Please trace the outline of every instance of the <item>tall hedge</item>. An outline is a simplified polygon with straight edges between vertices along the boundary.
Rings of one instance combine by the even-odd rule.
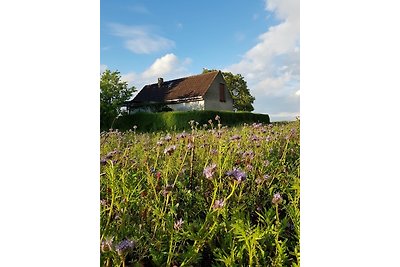
[[[173,111],[171,112],[149,113],[139,113],[121,116],[114,123],[113,128],[123,131],[131,129],[136,125],[138,131],[146,132],[147,131],[163,131],[161,130],[169,131],[190,129],[189,122],[192,120],[199,123],[199,127],[205,124],[211,119],[215,126],[218,122],[214,120],[217,115],[220,117],[220,121],[223,126],[227,126],[240,125],[244,123],[250,123],[259,122],[269,124],[271,120],[267,114],[262,114],[246,112],[213,111]],[[101,129],[105,131],[109,129]]]

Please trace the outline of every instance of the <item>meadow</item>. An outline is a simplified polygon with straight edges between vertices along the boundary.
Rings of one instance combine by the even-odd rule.
[[[210,118],[207,124],[200,124],[195,121],[188,122],[188,131],[170,132],[163,131],[146,133],[138,132],[136,126],[128,131],[109,130],[100,134],[101,151],[100,168],[100,254],[102,266],[300,266],[300,121],[278,124],[267,124],[255,123],[227,128],[220,117]]]

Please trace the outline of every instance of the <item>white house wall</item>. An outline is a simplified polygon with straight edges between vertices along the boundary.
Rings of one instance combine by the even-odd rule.
[[[129,110],[129,114],[134,114],[140,112],[153,112],[153,110],[149,107],[143,106],[145,107],[141,107]]]
[[[200,110],[204,110],[204,100],[200,100],[202,101],[197,101],[182,103],[172,104],[170,104],[167,106],[176,111],[183,111]]]
[[[233,100],[231,94],[230,94],[228,89],[221,73],[219,73],[214,80],[206,94],[204,96],[204,109],[207,110],[222,110],[233,111]],[[220,83],[221,83],[225,84],[225,102],[220,102],[219,87]]]

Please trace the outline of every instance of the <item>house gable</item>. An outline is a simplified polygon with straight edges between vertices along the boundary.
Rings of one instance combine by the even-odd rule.
[[[226,85],[226,83],[221,72],[219,71],[206,93],[203,97],[205,102],[204,109],[209,110],[222,110],[233,111],[233,100],[231,95]]]

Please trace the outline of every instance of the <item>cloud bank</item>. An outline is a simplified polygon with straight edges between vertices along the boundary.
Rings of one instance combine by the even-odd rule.
[[[300,93],[299,89],[300,75],[300,19],[299,0],[267,0],[265,7],[266,11],[272,12],[281,22],[277,25],[272,26],[258,37],[258,43],[244,54],[241,61],[225,68],[225,71],[230,71],[234,73],[241,73],[245,78],[252,93],[256,98],[254,105],[255,111],[270,114],[272,120],[289,120],[294,118],[299,115],[300,106],[299,101]]]

